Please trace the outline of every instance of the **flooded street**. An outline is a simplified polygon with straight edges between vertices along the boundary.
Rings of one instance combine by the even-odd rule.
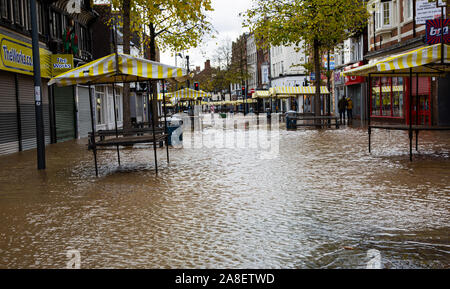
[[[47,146],[47,171],[36,171],[36,150],[0,157],[0,268],[66,268],[67,250],[75,249],[81,253],[81,268],[365,268],[368,261],[367,250],[379,250],[383,268],[450,268],[450,134],[446,132],[424,132],[420,134],[419,153],[410,163],[407,132],[375,130],[373,136],[373,153],[369,155],[367,129],[357,127],[327,130],[307,130],[287,131],[281,123],[279,133],[279,150],[276,157],[268,159],[261,158],[257,148],[219,148],[208,145],[208,134],[223,135],[234,134],[242,127],[224,129],[216,114],[214,123],[206,126],[200,135],[204,148],[170,149],[170,165],[166,163],[165,148],[158,151],[160,170],[155,176],[152,148],[122,149],[122,168],[117,167],[115,150],[99,151],[100,178],[95,178],[92,154],[86,147],[86,139]],[[247,132],[269,130],[271,126],[262,124],[245,128]],[[245,123],[246,118],[239,116],[234,120]]]

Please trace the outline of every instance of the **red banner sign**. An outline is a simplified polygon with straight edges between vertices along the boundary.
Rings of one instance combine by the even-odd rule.
[[[346,86],[363,83],[365,82],[365,78],[360,76],[346,76],[345,79],[345,84]],[[344,70],[347,71],[363,65],[363,62],[359,62],[349,66],[345,67]]]

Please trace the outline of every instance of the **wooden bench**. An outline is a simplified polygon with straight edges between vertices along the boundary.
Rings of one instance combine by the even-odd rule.
[[[323,116],[301,115],[297,115],[296,117],[292,117],[286,116],[291,120],[295,120],[296,122],[295,127],[318,127],[316,126],[324,127],[328,127],[335,126],[338,130],[340,126],[340,122],[338,117],[336,116]],[[310,123],[297,123],[300,121],[313,121]]]

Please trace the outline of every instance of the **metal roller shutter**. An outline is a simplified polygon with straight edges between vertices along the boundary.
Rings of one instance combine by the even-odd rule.
[[[13,153],[19,151],[17,112],[15,81],[14,74],[8,72],[0,71],[0,141],[0,155],[5,154]]]
[[[54,89],[55,114],[56,126],[56,131],[57,141],[61,142],[75,138],[75,105],[73,93],[73,87],[59,87],[55,86]]]
[[[35,114],[34,91],[34,82],[32,76],[18,75],[18,84],[20,105],[22,136],[22,149],[25,150],[36,148],[36,127]],[[49,131],[49,116],[48,112],[49,108],[48,101],[48,91],[44,85],[46,85],[45,81],[42,81],[42,105],[44,122],[45,138],[46,144],[50,143]]]
[[[89,88],[85,87],[78,86],[78,121],[79,137],[82,138],[88,137],[88,133],[92,130],[91,127],[91,117],[90,113],[89,94]]]

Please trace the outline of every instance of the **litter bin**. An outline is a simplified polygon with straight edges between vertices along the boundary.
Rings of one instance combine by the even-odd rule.
[[[287,129],[296,129],[297,120],[296,119],[296,112],[294,111],[288,111],[285,116],[286,120],[286,125]]]
[[[267,119],[271,119],[271,111],[268,107],[266,110]]]
[[[173,146],[172,141],[172,135],[176,130],[182,126],[183,122],[181,119],[175,117],[167,118],[168,141],[168,144]],[[183,141],[183,137],[182,130],[180,134],[178,140],[175,144],[181,143]]]

